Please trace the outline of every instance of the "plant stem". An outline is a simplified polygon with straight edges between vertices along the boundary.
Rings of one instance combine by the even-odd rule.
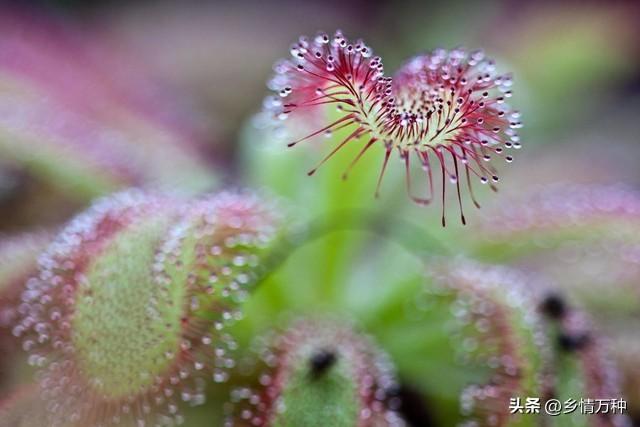
[[[362,231],[369,232],[388,241],[397,243],[409,253],[419,258],[431,257],[435,255],[444,256],[451,255],[452,251],[442,242],[415,223],[396,217],[387,215],[383,216],[364,209],[351,208],[338,211],[331,214],[318,217],[299,227],[289,232],[284,242],[265,263],[265,267],[257,281],[257,286],[281,266],[296,249],[334,233],[344,231]]]

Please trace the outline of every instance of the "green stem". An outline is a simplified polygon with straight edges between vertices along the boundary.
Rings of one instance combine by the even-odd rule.
[[[344,231],[366,231],[384,239],[398,244],[411,254],[419,258],[423,258],[438,255],[444,256],[453,254],[451,249],[420,226],[409,221],[388,215],[377,215],[365,209],[354,208],[341,210],[327,216],[318,217],[305,225],[289,232],[284,244],[278,249],[274,251],[271,257],[266,260],[265,267],[256,285],[261,283],[281,266],[296,249],[334,233]]]

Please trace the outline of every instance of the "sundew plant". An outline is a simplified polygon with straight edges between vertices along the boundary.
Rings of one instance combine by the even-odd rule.
[[[617,78],[629,87],[638,76],[630,41],[638,38],[634,6],[548,6],[543,12],[507,1],[481,10],[473,3],[461,3],[462,10],[402,2],[386,8],[378,4],[341,5],[343,14],[323,3],[295,4],[306,18],[294,19],[293,5],[284,1],[273,4],[83,5],[67,2],[0,10],[0,427],[632,427],[640,425],[640,198],[636,168],[638,147],[623,144],[640,100],[610,83]],[[611,110],[608,100],[624,100],[629,111]],[[315,32],[319,26],[349,29]],[[290,18],[271,9],[291,10]]]

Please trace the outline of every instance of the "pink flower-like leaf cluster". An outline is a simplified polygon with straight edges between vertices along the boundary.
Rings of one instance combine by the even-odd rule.
[[[473,193],[472,176],[494,188],[499,178],[491,159],[498,157],[510,163],[514,157],[506,150],[521,148],[516,129],[521,127],[518,112],[512,110],[505,102],[511,95],[512,77],[496,73],[494,62],[479,51],[469,52],[463,49],[446,50],[440,49],[411,58],[393,77],[385,77],[382,58],[372,56],[372,50],[361,41],[351,43],[339,30],[332,38],[322,33],[311,39],[302,36],[291,48],[292,58],[278,63],[274,67],[276,74],[268,86],[277,93],[265,101],[266,114],[278,121],[304,114],[313,114],[328,106],[334,106],[339,113],[337,118],[291,142],[290,146],[314,137],[348,128],[347,134],[309,174],[313,174],[317,168],[348,144],[361,144],[361,149],[343,174],[344,179],[365,153],[378,144],[384,147],[384,156],[377,184],[377,197],[392,152],[397,151],[406,171],[407,192],[413,201],[422,205],[430,204],[436,196],[434,188],[438,172],[441,176],[442,224],[446,224],[444,206],[447,180],[455,184],[462,222],[464,223],[460,180],[464,179],[474,204],[480,207]],[[428,190],[425,195],[415,195],[412,189],[412,161],[420,165],[426,176]],[[438,164],[440,171],[433,171]]]

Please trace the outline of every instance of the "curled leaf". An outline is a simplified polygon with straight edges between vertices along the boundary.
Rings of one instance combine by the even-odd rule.
[[[203,403],[205,386],[209,381],[224,382],[234,361],[231,354],[236,344],[225,328],[240,316],[239,305],[261,274],[264,259],[276,246],[283,228],[283,217],[270,201],[249,193],[221,193],[190,202],[159,195],[130,190],[101,200],[68,224],[41,258],[39,274],[28,282],[21,307],[22,318],[13,332],[21,336],[31,364],[38,367],[42,394],[49,410],[49,425],[118,425],[129,422],[140,426],[183,422],[179,409],[180,402],[196,405]]]
[[[330,425],[337,427],[399,427],[405,424],[391,407],[399,403],[391,396],[396,387],[392,365],[386,355],[367,337],[359,334],[343,322],[303,319],[294,323],[286,331],[268,340],[260,355],[266,368],[258,380],[260,384],[256,389],[240,388],[233,391],[232,402],[235,406],[233,416],[225,425],[230,426],[292,427],[297,426],[317,427]]]

